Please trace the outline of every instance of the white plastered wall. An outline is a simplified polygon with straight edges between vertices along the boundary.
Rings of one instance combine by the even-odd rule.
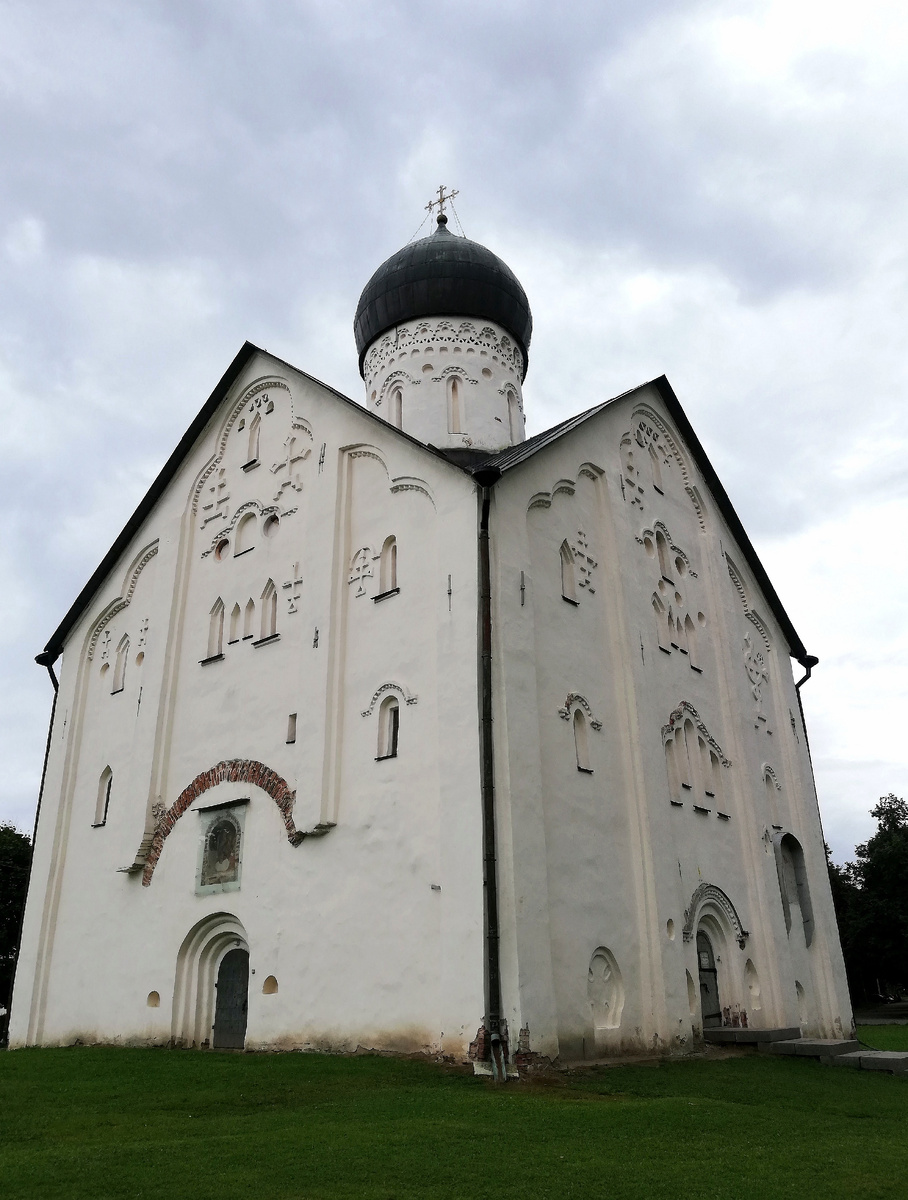
[[[61,682],[11,1024],[12,1045],[90,1040],[167,1041],[174,1028],[173,998],[180,947],[196,924],[224,912],[245,932],[251,957],[248,1045],[431,1049],[463,1054],[483,1014],[482,890],[476,680],[476,501],[472,481],[308,378],[260,354],[245,368],[127,552],[68,638],[60,668]],[[222,781],[202,791],[169,830],[151,874],[125,873],[185,788],[220,761],[263,763],[297,793],[291,816],[297,831],[332,822],[330,833],[292,846],[279,804],[253,781]],[[200,806],[248,797],[239,891],[196,895]],[[366,545],[376,554],[389,533],[398,538],[399,593],[375,604],[378,574],[351,585],[350,555]],[[398,759],[376,763],[376,710],[364,716],[376,691],[389,683],[402,699]],[[104,629],[115,647],[125,631],[132,640],[125,689],[114,696],[100,670]],[[252,598],[256,611],[254,636],[229,645],[230,612]],[[277,640],[261,641],[261,600],[270,579],[278,591]],[[92,829],[99,774],[109,761],[114,776],[107,824]],[[208,663],[209,614],[219,596],[226,607],[222,657]],[[247,512],[254,516],[250,551],[235,555],[238,520]],[[250,465],[250,424],[260,416],[258,463]],[[297,713],[296,742],[286,743],[289,713]],[[264,995],[261,984],[273,974],[278,992]],[[280,521],[267,537],[262,526],[272,513]]]
[[[753,580],[746,581],[750,618],[725,560],[744,561],[654,388],[644,388],[623,399],[507,474],[495,487],[492,533],[496,575],[496,766],[502,888],[505,988],[511,1026],[528,1027],[533,1051],[567,1058],[687,1046],[700,1032],[699,1004],[690,1012],[686,972],[698,984],[695,935],[699,923],[713,930],[722,1007],[760,1027],[803,1027],[805,1033],[839,1036],[850,1028],[851,1014],[826,873],[816,799],[786,644]],[[803,846],[817,928],[809,950],[797,928],[786,934],[773,848],[763,765],[770,763],[781,788],[783,825]],[[723,761],[717,797],[669,787],[663,731],[687,720],[713,742]],[[621,973],[618,1026],[594,1028],[587,979],[592,954],[602,946],[611,952]],[[652,600],[655,593],[696,622],[696,655],[660,643]],[[587,718],[592,774],[578,772],[570,717],[580,704]],[[576,606],[562,599],[560,547],[567,540],[579,569]],[[653,537],[658,527],[669,551],[664,580]],[[765,677],[754,696],[754,653],[759,644]],[[661,460],[654,475],[648,446],[654,439]],[[800,1020],[795,979],[807,993]]]

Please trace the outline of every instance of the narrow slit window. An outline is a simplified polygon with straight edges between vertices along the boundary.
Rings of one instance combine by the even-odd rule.
[[[258,461],[259,457],[260,445],[261,415],[257,413],[251,421],[249,429],[247,461],[247,465]]]
[[[278,601],[276,589],[273,581],[269,580],[262,594],[261,639],[272,637],[277,634],[277,611]]]
[[[288,724],[286,741],[288,745],[296,742],[297,728],[297,713],[291,713],[288,717]]]
[[[574,555],[566,539],[562,544],[560,549],[561,569],[562,597],[573,604],[578,605],[575,564]]]
[[[128,636],[124,635],[117,648],[113,681],[111,692],[115,694],[124,690],[125,686],[125,677],[129,652],[129,641]]]
[[[228,644],[236,642],[240,639],[241,633],[242,612],[238,603],[235,603],[230,618]]]
[[[509,390],[507,394],[508,414],[509,430],[510,440],[512,444],[516,443],[522,440],[522,419],[518,401],[515,393]]]
[[[696,626],[689,614],[685,616],[684,626],[686,642],[689,656],[689,661],[692,668],[699,669],[701,665],[699,654],[699,647]]]
[[[573,714],[573,727],[577,768],[581,772],[592,773],[589,755],[589,744],[587,722],[583,712],[578,709]]]
[[[221,655],[223,650],[224,606],[222,600],[218,598],[210,613],[209,633],[206,657],[210,659]]]
[[[671,571],[671,561],[668,544],[665,537],[659,529],[655,534],[655,541],[661,575],[671,583],[672,578]]]
[[[660,493],[663,492],[663,486],[661,466],[658,449],[651,442],[648,448],[648,450],[652,474],[652,479],[653,485]]]
[[[398,428],[402,428],[402,392],[400,388],[394,388],[390,396],[388,413],[390,423]]]
[[[379,711],[379,734],[377,759],[382,759],[396,757],[398,752],[399,726],[399,700],[392,695],[384,700]]]
[[[112,771],[108,765],[101,774],[99,781],[97,794],[95,814],[93,823],[94,827],[104,826],[107,820],[112,784]]]
[[[244,515],[237,526],[234,544],[234,557],[244,554],[253,548],[256,528],[256,515],[250,512]]]
[[[459,376],[453,375],[449,378],[447,387],[448,393],[448,432],[454,434],[462,434],[462,397],[463,383]]]
[[[255,603],[251,597],[245,607],[243,636],[244,640],[254,637],[255,607]]]
[[[397,589],[397,543],[395,535],[390,535],[383,543],[380,559],[379,582],[380,593],[384,594]]]
[[[656,624],[658,645],[664,652],[671,653],[671,640],[668,634],[668,619],[665,606],[658,594],[654,593],[652,599],[652,605]]]

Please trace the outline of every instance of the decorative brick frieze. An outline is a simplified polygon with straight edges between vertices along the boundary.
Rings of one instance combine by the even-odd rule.
[[[199,775],[184,789],[171,807],[165,810],[157,823],[145,863],[142,882],[145,887],[149,886],[166,839],[179,819],[198,797],[222,782],[251,784],[266,792],[275,802],[280,810],[290,843],[295,846],[300,844],[306,834],[296,828],[293,816],[295,792],[277,772],[258,761],[245,759],[223,760]]]

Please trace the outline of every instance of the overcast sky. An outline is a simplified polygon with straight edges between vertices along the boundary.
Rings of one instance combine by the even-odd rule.
[[[351,321],[360,290],[376,266],[412,236],[438,183],[458,188],[457,209],[466,233],[506,259],[529,293],[535,327],[525,398],[530,434],[664,371],[697,429],[805,644],[822,662],[803,691],[827,839],[840,862],[875,828],[867,812],[881,793],[908,794],[907,714],[908,487],[906,405],[908,106],[908,13],[903,0],[832,0],[513,2],[381,0],[109,0],[0,0],[0,436],[4,442],[0,646],[0,817],[31,830],[51,700],[48,676],[32,662],[245,338],[360,400]]]

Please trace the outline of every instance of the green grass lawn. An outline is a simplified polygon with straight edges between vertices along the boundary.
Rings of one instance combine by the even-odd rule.
[[[864,1044],[880,1050],[908,1051],[908,1025],[886,1025],[872,1026],[858,1025],[856,1037]]]
[[[485,1080],[427,1063],[376,1057],[346,1058],[297,1054],[256,1055],[102,1048],[0,1052],[0,1195],[4,1200],[137,1198],[211,1200],[298,1198],[425,1198],[544,1197],[751,1200],[908,1197],[908,1078],[820,1066],[814,1062],[758,1055],[586,1070],[541,1081],[496,1087]]]

